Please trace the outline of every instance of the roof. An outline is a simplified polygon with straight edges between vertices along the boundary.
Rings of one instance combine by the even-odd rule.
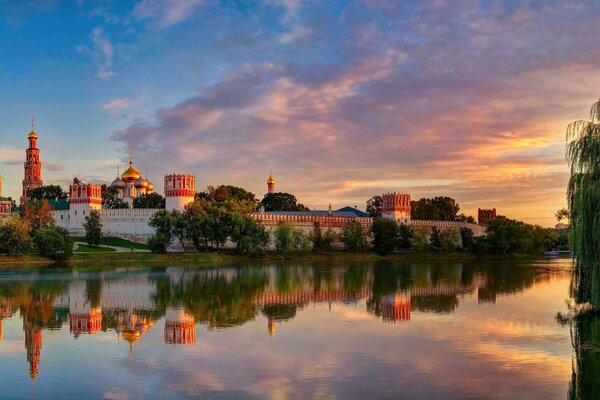
[[[306,216],[329,216],[329,211],[325,210],[324,211],[317,210],[313,211],[267,211],[263,214],[287,215]],[[359,216],[353,212],[345,211],[341,211],[332,211],[331,216],[340,217],[355,218]]]
[[[70,208],[68,200],[65,197],[64,199],[54,200],[48,200],[49,205],[50,205],[56,210],[69,210]]]
[[[339,212],[350,212],[354,213],[357,217],[370,217],[370,215],[365,212],[362,211],[357,209],[357,208],[349,206],[346,206],[336,211]]]
[[[0,201],[3,201],[12,202],[12,199],[8,197],[4,197],[0,196]]]

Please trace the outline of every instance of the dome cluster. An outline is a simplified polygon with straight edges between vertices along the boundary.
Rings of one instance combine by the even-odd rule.
[[[133,162],[130,160],[128,169],[120,175],[118,173],[115,180],[111,184],[111,186],[120,190],[125,190],[128,185],[132,185],[136,189],[142,190],[143,189],[146,193],[150,193],[154,191],[154,186],[148,179],[144,178],[140,172],[133,166]]]

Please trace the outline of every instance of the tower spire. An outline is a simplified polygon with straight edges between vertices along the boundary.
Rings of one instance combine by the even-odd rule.
[[[33,132],[34,130],[34,126],[35,122],[34,115],[32,115],[32,127],[31,131]]]
[[[133,164],[132,160],[133,154],[132,145],[130,145],[129,153],[130,157],[130,161],[129,162],[131,166]]]

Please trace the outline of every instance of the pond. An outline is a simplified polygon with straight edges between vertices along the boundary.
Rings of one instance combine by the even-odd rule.
[[[208,268],[172,266],[133,268],[43,268],[0,270],[0,398],[97,398],[114,399],[215,397],[219,398],[371,398],[444,399],[482,398],[565,399],[596,393],[600,361],[593,348],[600,345],[600,321],[592,317],[572,322],[557,319],[557,313],[567,314],[572,260],[514,261],[438,260],[434,261],[391,261],[372,263],[299,263],[242,265]]]

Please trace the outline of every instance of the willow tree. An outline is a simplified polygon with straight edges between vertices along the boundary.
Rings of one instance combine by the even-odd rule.
[[[566,158],[570,166],[570,178],[568,186],[568,199],[571,215],[570,219],[573,238],[573,249],[576,258],[573,283],[573,287],[576,300],[581,303],[589,302],[596,309],[600,309],[600,100],[592,106],[590,114],[590,121],[576,121],[570,124],[567,129],[567,139]]]

